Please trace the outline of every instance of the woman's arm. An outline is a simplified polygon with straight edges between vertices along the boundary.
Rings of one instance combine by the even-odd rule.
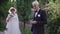
[[[9,14],[6,19],[6,23],[9,22],[9,20],[14,16]]]

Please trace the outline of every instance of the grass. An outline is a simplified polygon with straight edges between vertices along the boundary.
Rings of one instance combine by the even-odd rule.
[[[31,30],[29,29],[31,28],[24,28],[26,29],[21,28],[21,30],[22,34],[32,34]]]

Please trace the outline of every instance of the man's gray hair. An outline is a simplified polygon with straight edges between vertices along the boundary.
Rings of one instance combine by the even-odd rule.
[[[33,7],[36,3],[37,4],[39,5],[39,2],[36,0],[33,2],[32,3]]]

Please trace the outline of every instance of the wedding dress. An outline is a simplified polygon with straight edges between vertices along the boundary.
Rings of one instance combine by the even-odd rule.
[[[21,34],[20,28],[19,27],[19,23],[18,16],[15,12],[14,16],[13,14],[8,14],[7,20],[11,15],[12,17],[13,18],[9,19],[9,23],[8,21],[6,26],[7,30],[5,32],[5,34]]]

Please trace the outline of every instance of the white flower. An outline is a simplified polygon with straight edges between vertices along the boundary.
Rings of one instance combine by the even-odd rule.
[[[40,14],[38,14],[38,17],[40,17]]]

